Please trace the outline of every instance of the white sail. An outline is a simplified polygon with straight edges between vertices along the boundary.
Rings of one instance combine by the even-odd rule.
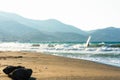
[[[89,36],[86,42],[86,45],[84,46],[88,47],[89,45],[89,41],[90,43],[91,36]]]

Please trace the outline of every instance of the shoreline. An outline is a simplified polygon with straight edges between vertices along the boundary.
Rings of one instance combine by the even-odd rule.
[[[52,55],[54,56],[67,58],[74,59],[82,60],[94,62],[100,64],[102,64],[110,66],[116,67],[120,68],[120,66],[116,65],[112,64],[114,65],[110,64],[108,64],[103,62],[95,61],[85,59],[75,58],[62,56],[56,55]],[[51,55],[53,54],[46,53],[42,53],[45,54]],[[39,52],[34,52],[37,53],[41,53]]]
[[[120,67],[111,66],[109,65],[103,64],[96,62],[86,60],[78,59],[68,58],[60,56],[56,56],[42,53],[36,52],[6,52],[8,51],[4,52],[1,51],[0,54],[0,74],[1,80],[12,80],[6,76],[2,71],[6,66],[10,65],[19,66],[17,65],[24,66],[27,68],[31,68],[33,71],[33,72],[32,76],[30,80],[120,80]]]

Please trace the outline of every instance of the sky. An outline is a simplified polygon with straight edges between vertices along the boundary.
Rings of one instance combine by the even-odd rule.
[[[38,20],[55,19],[56,19],[66,24],[72,25],[80,29],[88,31],[91,30],[103,28],[108,27],[119,27],[120,29],[120,0],[0,0],[0,11],[9,12],[15,13],[20,15],[26,18],[28,18]]]

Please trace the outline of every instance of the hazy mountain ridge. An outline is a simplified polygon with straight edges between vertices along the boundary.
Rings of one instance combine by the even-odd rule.
[[[24,18],[18,15],[10,13],[0,12],[0,41],[12,41],[29,42],[44,42],[49,41],[54,42],[58,41],[63,42],[85,42],[88,36],[91,35],[92,37],[91,41],[109,41],[117,42],[120,41],[120,37],[119,36],[120,32],[120,28],[109,27],[104,29],[100,29],[88,32],[81,30],[71,25],[68,25],[63,23],[59,21],[54,19],[44,20],[35,20]]]
[[[92,41],[99,41],[97,42],[102,41],[108,42],[106,41],[116,42],[120,42],[120,37],[119,36],[120,32],[120,28],[111,27],[107,27],[109,28],[100,29],[92,31],[93,32],[89,34],[92,35]]]

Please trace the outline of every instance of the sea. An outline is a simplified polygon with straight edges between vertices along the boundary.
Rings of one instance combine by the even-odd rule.
[[[47,42],[33,43],[29,43],[13,42],[0,42],[0,51],[19,51],[36,52],[41,52],[45,54],[48,54],[57,56],[61,56],[71,58],[87,60],[92,61],[99,63],[115,66],[120,67],[120,42],[94,42],[89,43],[89,46],[85,46],[87,45],[83,42]]]

